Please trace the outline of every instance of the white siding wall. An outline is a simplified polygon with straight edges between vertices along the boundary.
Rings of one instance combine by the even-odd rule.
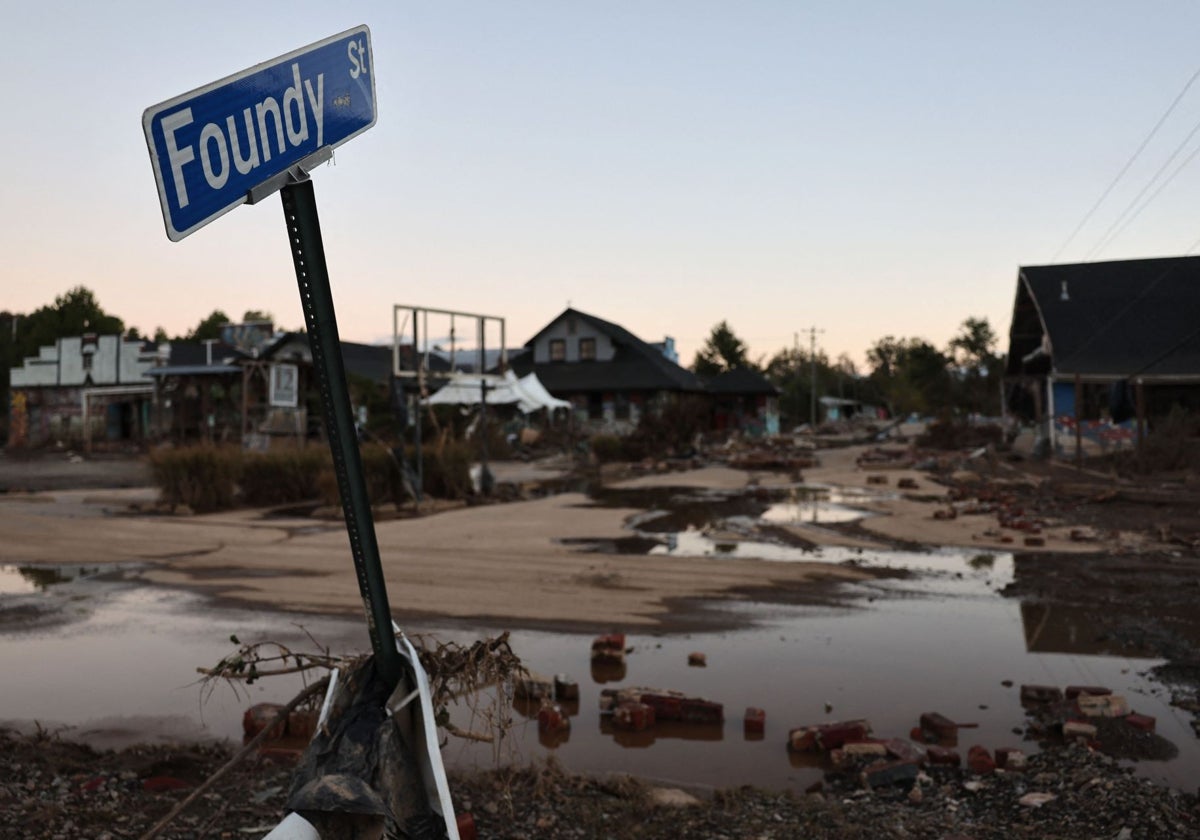
[[[98,336],[90,371],[84,367],[81,336],[62,338],[56,345],[40,347],[37,359],[26,358],[22,367],[11,370],[11,387],[29,387],[50,386],[75,387],[84,385],[90,372],[92,384],[98,386],[124,384],[149,384],[150,380],[144,375],[155,363],[154,351],[143,352],[139,341],[123,341],[119,335]]]

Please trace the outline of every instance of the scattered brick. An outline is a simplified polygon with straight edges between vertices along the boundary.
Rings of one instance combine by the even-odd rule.
[[[1059,687],[1039,685],[1022,685],[1020,691],[1020,700],[1023,705],[1046,705],[1062,702],[1063,694]]]
[[[765,727],[765,710],[753,707],[748,707],[745,712],[744,719],[744,732],[748,734],[763,734]]]
[[[955,750],[950,748],[933,745],[927,748],[926,753],[926,759],[930,765],[958,767],[961,763],[961,755]]]
[[[993,773],[996,766],[996,762],[986,748],[980,745],[974,745],[969,748],[967,758],[967,764],[970,770],[978,775],[987,775]]]
[[[1151,716],[1136,713],[1132,713],[1125,717],[1126,723],[1142,731],[1149,732],[1154,732],[1156,727],[1156,718]]]

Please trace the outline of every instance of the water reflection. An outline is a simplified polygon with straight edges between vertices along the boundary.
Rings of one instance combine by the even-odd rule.
[[[19,566],[6,564],[0,566],[0,594],[27,594],[45,591],[55,585],[90,577],[115,569],[115,566],[55,566],[27,565]]]
[[[615,726],[610,715],[600,715],[599,720],[599,734],[609,737],[618,745],[624,748],[641,749],[650,747],[660,740],[676,740],[706,742],[721,742],[724,738],[723,725],[709,725],[687,724],[676,721],[659,721],[649,728],[639,731],[625,729]]]

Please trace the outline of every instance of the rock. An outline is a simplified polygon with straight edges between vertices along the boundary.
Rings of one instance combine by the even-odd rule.
[[[659,807],[666,807],[677,808],[698,806],[702,804],[701,800],[680,789],[674,788],[652,788],[649,792],[649,799],[652,805]]]
[[[1021,806],[1033,808],[1038,808],[1056,799],[1056,795],[1042,792],[1030,792],[1021,797],[1018,801]]]

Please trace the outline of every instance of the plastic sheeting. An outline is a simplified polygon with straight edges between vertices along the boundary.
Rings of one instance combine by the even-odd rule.
[[[457,404],[462,405],[478,405],[481,400],[481,390],[486,382],[486,404],[491,405],[516,405],[522,413],[527,414],[540,410],[569,409],[572,403],[554,397],[548,392],[534,373],[518,379],[512,371],[507,371],[503,376],[493,375],[478,375],[458,376],[426,400],[429,405]]]

